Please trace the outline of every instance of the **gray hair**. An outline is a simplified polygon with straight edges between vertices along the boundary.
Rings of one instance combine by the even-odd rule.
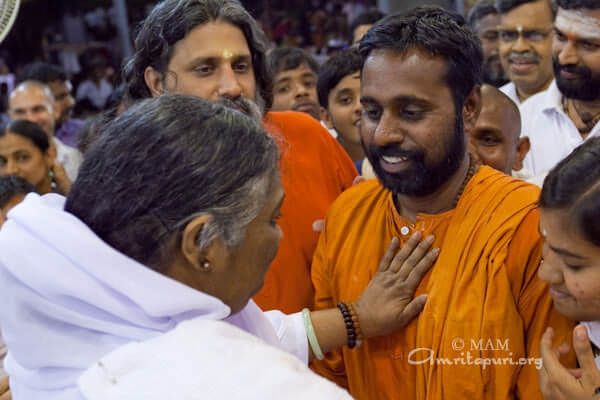
[[[67,200],[65,209],[81,219],[101,238],[113,247],[143,264],[158,270],[164,265],[174,243],[179,243],[183,230],[189,221],[200,215],[210,215],[211,219],[204,227],[198,237],[199,247],[204,248],[217,238],[222,238],[228,247],[238,246],[243,239],[246,227],[258,214],[264,204],[278,170],[277,165],[279,155],[276,143],[265,132],[257,122],[237,111],[195,97],[174,95],[164,95],[141,101],[111,122],[102,127],[97,140],[88,152]]]

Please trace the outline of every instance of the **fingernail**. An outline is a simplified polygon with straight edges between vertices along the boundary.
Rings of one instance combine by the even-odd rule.
[[[586,337],[585,328],[578,328],[576,334],[576,338],[579,340],[585,340]]]
[[[437,254],[439,254],[441,252],[441,248],[435,248],[433,251]]]

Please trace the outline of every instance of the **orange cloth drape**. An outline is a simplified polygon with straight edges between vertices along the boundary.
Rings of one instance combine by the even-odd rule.
[[[437,236],[434,246],[442,249],[437,262],[418,287],[417,294],[428,293],[428,302],[421,315],[404,328],[390,336],[366,340],[359,349],[332,352],[324,362],[313,364],[316,371],[346,387],[356,399],[452,399],[542,399],[538,384],[536,364],[541,336],[547,326],[554,326],[556,343],[570,339],[573,324],[553,310],[547,287],[536,275],[541,257],[541,239],[538,232],[539,214],[535,207],[539,193],[539,188],[481,166],[465,189],[456,209],[437,215],[418,215],[415,223],[406,220],[396,211],[391,194],[375,180],[368,181],[344,193],[332,206],[314,258],[312,274],[316,292],[316,309],[330,308],[340,301],[353,301],[360,295],[375,272],[379,261],[392,238],[397,235],[403,244],[415,229]],[[566,364],[575,365],[572,355]]]
[[[278,141],[281,153],[280,169],[282,182],[285,193],[279,224],[283,232],[283,237],[277,255],[266,276],[264,286],[254,299],[263,310],[277,309],[289,314],[300,311],[305,307],[311,308],[314,295],[310,274],[311,263],[319,235],[313,231],[312,224],[315,220],[323,219],[331,203],[346,189],[350,187],[357,172],[350,158],[339,144],[318,121],[303,113],[291,112],[271,112],[266,115],[264,122],[265,129]]]

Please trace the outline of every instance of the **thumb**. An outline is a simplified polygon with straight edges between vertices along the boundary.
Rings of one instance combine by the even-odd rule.
[[[573,345],[579,364],[585,375],[585,373],[593,372],[597,369],[593,353],[590,342],[588,338],[588,333],[586,327],[582,325],[578,325],[573,332]]]
[[[427,293],[422,295],[418,296],[411,301],[404,309],[401,314],[401,318],[402,326],[406,325],[422,311],[425,307],[427,298]]]
[[[312,228],[314,232],[321,233],[324,229],[325,224],[325,220],[321,219],[314,221],[312,225]]]

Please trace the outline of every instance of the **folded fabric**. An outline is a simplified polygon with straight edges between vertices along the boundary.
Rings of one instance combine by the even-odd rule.
[[[139,343],[130,343],[105,356],[84,373],[79,380],[79,387],[85,398],[91,400],[154,400],[175,399],[182,400],[209,399],[213,400],[254,399],[329,399],[352,399],[347,392],[314,373],[296,358],[229,324],[218,321],[195,319],[181,323],[176,329],[153,339]]]

